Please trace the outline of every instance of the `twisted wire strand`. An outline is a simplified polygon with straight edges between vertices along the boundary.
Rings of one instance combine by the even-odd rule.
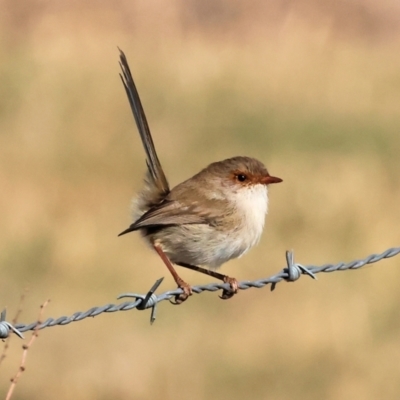
[[[56,319],[49,318],[38,326],[37,322],[26,324],[17,324],[13,326],[5,320],[5,312],[2,313],[2,319],[0,322],[0,338],[6,338],[11,332],[18,333],[36,329],[42,329],[58,325],[66,325],[72,322],[79,321],[89,317],[94,317],[103,313],[107,313],[123,311],[128,311],[134,309],[143,310],[148,308],[152,308],[151,319],[154,323],[156,306],[160,301],[169,300],[182,293],[182,289],[167,291],[159,295],[153,294],[162,281],[161,277],[153,286],[147,294],[140,294],[130,293],[119,296],[119,298],[126,297],[132,297],[136,300],[130,301],[126,301],[119,304],[108,304],[97,307],[93,307],[84,312],[76,312],[70,316],[62,316]],[[320,266],[316,266],[312,265],[304,266],[294,263],[292,252],[287,252],[287,267],[280,272],[270,277],[252,281],[241,281],[238,289],[245,290],[252,288],[262,288],[270,283],[272,291],[278,283],[284,280],[289,281],[297,280],[303,274],[307,274],[314,278],[314,274],[350,270],[356,270],[366,265],[378,262],[384,259],[394,257],[400,253],[400,247],[393,247],[379,254],[372,254],[363,259],[356,260],[346,263],[342,262],[335,264],[327,264]],[[192,286],[193,293],[199,294],[205,291],[209,291],[214,292],[223,289],[230,289],[229,284],[223,283],[211,283],[211,284]]]

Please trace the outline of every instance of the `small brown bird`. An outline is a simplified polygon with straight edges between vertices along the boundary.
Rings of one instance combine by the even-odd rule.
[[[159,255],[169,270],[178,286],[184,292],[175,298],[177,305],[187,299],[192,292],[191,287],[179,277],[173,265],[176,264],[206,274],[230,284],[230,290],[223,290],[221,298],[228,299],[238,291],[238,281],[215,271],[225,262],[241,256],[259,241],[264,227],[264,222],[268,207],[268,184],[283,182],[282,179],[270,175],[264,165],[254,158],[240,156],[213,163],[189,179],[179,184],[171,190],[158,158],[145,115],[125,54],[120,49],[120,64],[122,71],[121,77],[146,154],[148,171],[144,188],[135,201],[134,222],[118,236],[138,230]]]

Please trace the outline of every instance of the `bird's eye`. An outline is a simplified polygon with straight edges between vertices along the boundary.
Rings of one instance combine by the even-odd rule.
[[[238,181],[242,182],[246,181],[247,177],[245,174],[238,174],[237,177]]]

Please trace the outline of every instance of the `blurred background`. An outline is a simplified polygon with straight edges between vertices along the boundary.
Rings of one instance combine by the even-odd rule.
[[[141,187],[145,169],[144,154],[120,79],[117,46],[125,51],[141,96],[162,164],[172,186],[193,175],[210,162],[241,154],[261,159],[272,173],[285,181],[271,189],[267,229],[258,247],[244,257],[224,265],[221,271],[240,280],[251,280],[276,274],[285,264],[285,250],[294,248],[297,262],[316,265],[349,261],[399,245],[400,199],[400,2],[393,0],[351,0],[345,1],[287,0],[259,1],[142,0],[84,1],[2,0],[0,18],[0,306],[7,306],[9,320],[17,312],[20,295],[28,287],[20,322],[31,322],[37,319],[40,304],[50,298],[44,317],[57,317],[116,301],[118,293],[147,291],[158,277],[165,276],[160,292],[176,288],[159,258],[145,246],[137,233],[116,238],[130,223],[130,200]],[[398,399],[400,395],[400,325],[399,312],[400,258],[396,257],[355,272],[318,275],[318,282],[305,277],[294,284],[281,283],[273,294],[268,289],[243,291],[229,301],[221,301],[215,292],[195,295],[178,308],[161,302],[156,323],[149,326],[149,311],[109,314],[60,327],[44,329],[28,354],[26,369],[12,399],[281,399]],[[0,371],[1,393],[5,393],[20,363],[23,342],[14,337]],[[193,284],[212,282],[210,278],[181,269],[182,278]]]

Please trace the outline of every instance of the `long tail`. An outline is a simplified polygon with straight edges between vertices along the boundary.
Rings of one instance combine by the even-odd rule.
[[[120,54],[120,64],[122,72],[120,76],[126,92],[134,117],[146,154],[147,159],[146,162],[152,184],[156,187],[160,194],[167,195],[170,191],[168,182],[162,168],[156,152],[145,114],[141,103],[140,98],[131,74],[127,59],[123,51],[119,48]]]

